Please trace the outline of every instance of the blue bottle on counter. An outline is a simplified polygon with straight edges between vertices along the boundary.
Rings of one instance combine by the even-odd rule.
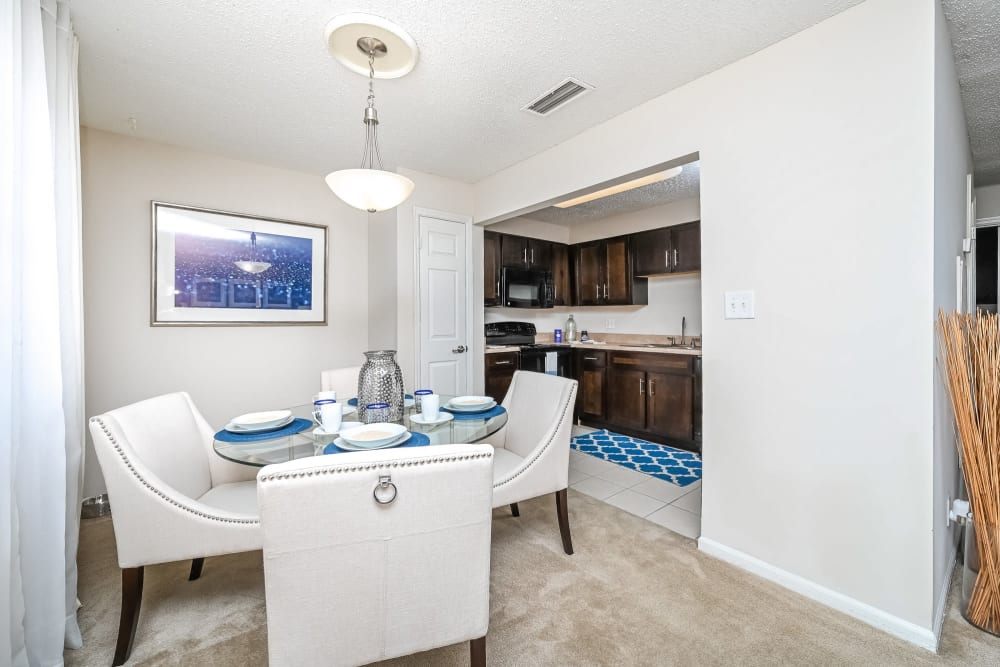
[[[562,343],[563,341],[562,330],[558,328],[554,330],[554,342],[557,343]]]

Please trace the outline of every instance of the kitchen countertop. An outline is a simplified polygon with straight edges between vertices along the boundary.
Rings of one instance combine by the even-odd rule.
[[[615,351],[638,352],[660,354],[669,354],[693,356],[702,356],[702,348],[693,349],[650,347],[645,347],[640,343],[634,344],[612,343],[577,343],[544,343],[560,347]],[[505,352],[520,351],[520,346],[486,346],[485,354]]]

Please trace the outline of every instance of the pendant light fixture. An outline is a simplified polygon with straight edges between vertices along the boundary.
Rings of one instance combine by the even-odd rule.
[[[330,50],[339,61],[353,71],[367,73],[369,81],[369,90],[363,120],[366,130],[364,149],[360,168],[334,171],[326,176],[326,183],[337,196],[350,206],[373,213],[394,208],[407,199],[414,189],[414,182],[402,175],[383,169],[378,140],[378,113],[375,106],[374,81],[376,77],[375,58],[386,59],[387,66],[380,78],[392,78],[405,75],[414,67],[416,56],[416,45],[411,38],[394,24],[374,16],[352,14],[334,19],[327,27],[327,37]],[[367,60],[367,69],[361,69],[360,55]]]

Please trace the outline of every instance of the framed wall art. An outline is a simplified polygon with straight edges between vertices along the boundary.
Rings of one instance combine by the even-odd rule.
[[[326,325],[327,230],[324,226],[154,201],[152,205],[152,267],[151,326],[215,325]]]

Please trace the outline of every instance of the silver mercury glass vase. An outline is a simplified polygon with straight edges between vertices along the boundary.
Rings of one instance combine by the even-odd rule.
[[[361,369],[358,382],[358,411],[360,420],[364,423],[383,421],[397,422],[403,419],[404,397],[404,387],[401,369],[395,359],[396,350],[378,350],[364,352],[366,360]],[[382,408],[369,412],[366,406],[377,403],[388,404],[388,408]]]

